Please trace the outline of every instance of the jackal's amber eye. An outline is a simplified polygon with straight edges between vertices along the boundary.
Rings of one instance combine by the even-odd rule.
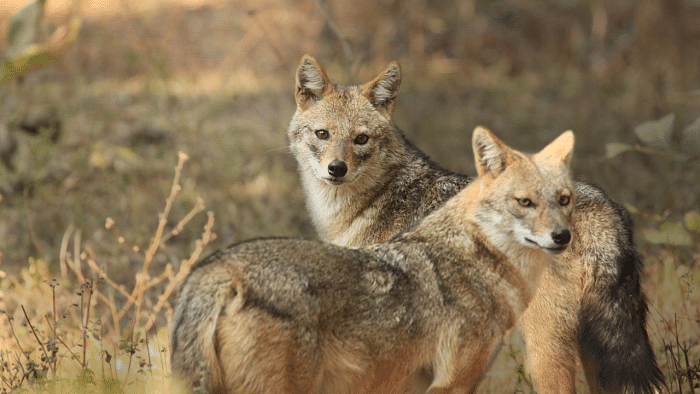
[[[324,140],[328,139],[329,135],[329,132],[326,130],[321,129],[316,131],[315,134],[318,138]]]
[[[569,204],[570,202],[570,197],[566,195],[561,195],[559,199],[559,204],[563,206],[565,206]]]
[[[518,198],[516,199],[519,204],[520,205],[524,207],[530,207],[533,205],[532,201],[528,198]]]
[[[354,142],[359,145],[363,145],[367,143],[370,137],[365,134],[360,134],[355,138]]]

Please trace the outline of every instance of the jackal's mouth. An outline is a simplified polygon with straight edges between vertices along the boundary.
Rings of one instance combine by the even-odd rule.
[[[556,255],[561,253],[566,250],[568,244],[555,246],[556,247],[544,247],[535,241],[526,237],[525,236],[525,241],[526,241],[534,247],[541,249],[550,254]]]
[[[568,245],[569,244],[566,245],[549,248],[544,248],[545,251],[550,254],[556,255],[561,253],[565,251]]]
[[[334,177],[326,177],[328,178],[323,178],[324,181],[330,185],[337,186],[346,183],[346,181],[344,178]]]

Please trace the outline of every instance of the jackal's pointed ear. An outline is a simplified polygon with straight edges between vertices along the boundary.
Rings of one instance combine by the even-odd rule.
[[[473,148],[478,176],[483,176],[487,174],[498,175],[503,171],[511,160],[511,149],[500,140],[487,129],[481,126],[477,126],[474,131],[472,141]]]
[[[363,93],[377,110],[387,119],[391,119],[395,108],[398,91],[401,81],[401,69],[399,64],[394,61],[389,64],[380,74],[371,81],[361,86]]]
[[[570,130],[563,133],[536,155],[539,158],[553,158],[562,160],[567,165],[569,165],[573,154],[574,140],[575,142],[574,133]]]
[[[317,101],[321,99],[333,90],[333,86],[325,71],[318,62],[315,57],[309,54],[305,54],[301,59],[296,72],[296,80],[295,99],[299,108],[305,110],[312,106]]]

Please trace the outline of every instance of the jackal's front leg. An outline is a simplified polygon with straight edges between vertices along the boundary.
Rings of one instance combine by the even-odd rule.
[[[518,327],[523,336],[526,349],[526,360],[536,389],[540,394],[559,393],[575,393],[576,360],[578,355],[576,338],[577,316],[577,300],[579,296],[575,286],[576,280],[573,284],[566,278],[569,274],[555,273],[551,266],[545,273],[538,291],[518,323]]]

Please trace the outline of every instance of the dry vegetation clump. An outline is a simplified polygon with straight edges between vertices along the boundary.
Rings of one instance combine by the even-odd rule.
[[[100,266],[104,258],[81,244],[81,233],[70,227],[64,234],[60,257],[60,279],[55,278],[59,273],[50,271],[45,261],[31,258],[18,277],[4,276],[1,289],[0,310],[4,314],[0,328],[9,335],[0,338],[0,369],[2,373],[0,389],[4,394],[23,387],[38,391],[51,390],[61,391],[78,389],[82,392],[154,392],[170,392],[175,387],[169,380],[169,344],[168,329],[172,312],[169,297],[186,276],[206,245],[217,236],[212,231],[215,215],[208,211],[208,220],[188,259],[182,260],[176,273],[170,264],[155,277],[149,267],[153,257],[170,238],[178,234],[194,216],[204,210],[203,200],[166,232],[170,210],[181,189],[180,178],[187,156],[181,152],[172,186],[156,230],[147,250],[131,249],[142,257],[143,265],[135,276],[135,284],[131,290],[113,281]],[[107,218],[105,228],[112,230],[115,224],[114,218]],[[117,233],[114,242],[124,245],[125,239]],[[119,293],[127,302],[116,301]]]

